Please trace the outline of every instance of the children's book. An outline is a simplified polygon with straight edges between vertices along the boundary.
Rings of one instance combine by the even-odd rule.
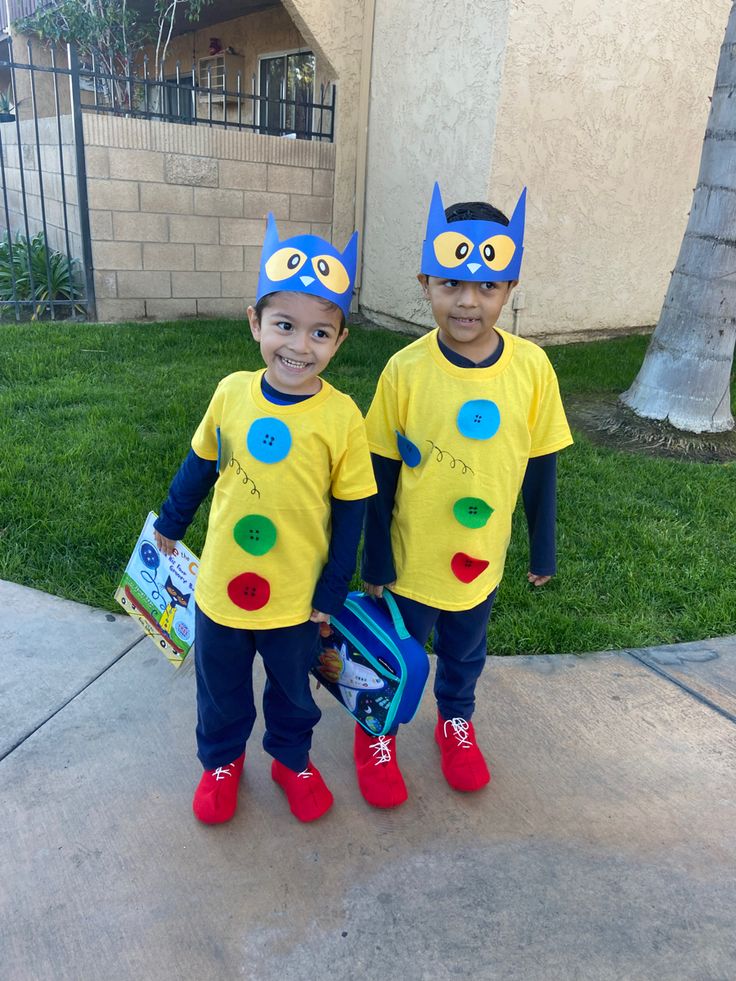
[[[153,524],[158,516],[152,511],[148,516],[115,594],[115,599],[129,614],[137,619],[145,631],[176,667],[183,662],[194,642],[194,592],[199,560],[182,542],[178,542],[173,555],[167,557],[156,547]]]

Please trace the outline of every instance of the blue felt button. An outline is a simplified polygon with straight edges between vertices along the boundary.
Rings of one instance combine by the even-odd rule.
[[[257,461],[268,464],[274,464],[284,459],[290,451],[292,442],[291,434],[288,427],[281,420],[271,417],[257,419],[251,426],[247,435],[247,447],[249,452]]]
[[[466,403],[460,408],[457,419],[457,427],[462,435],[469,438],[481,440],[491,439],[497,432],[500,425],[500,413],[496,404],[489,400],[473,400]]]
[[[416,467],[421,461],[421,453],[417,446],[412,441],[397,431],[396,432],[398,450],[403,461],[409,467]]]

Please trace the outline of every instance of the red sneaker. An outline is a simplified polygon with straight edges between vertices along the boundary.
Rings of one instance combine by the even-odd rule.
[[[285,793],[292,813],[301,821],[306,822],[314,821],[322,816],[331,808],[334,799],[317,768],[309,760],[305,770],[299,773],[288,768],[275,759],[272,764],[272,779],[281,786]]]
[[[371,736],[360,725],[356,724],[354,739],[354,756],[359,787],[364,799],[373,806],[379,808],[395,808],[407,800],[408,794],[396,757],[396,739],[392,736]]]
[[[222,823],[230,820],[234,815],[237,805],[239,781],[243,769],[245,752],[232,763],[209,770],[205,770],[195,791],[192,806],[195,816],[202,822],[208,824]]]
[[[439,746],[441,754],[441,768],[447,782],[455,790],[466,792],[476,791],[488,784],[491,778],[486,762],[476,742],[473,723],[460,717],[444,720],[438,711],[438,720],[435,730],[435,739]]]

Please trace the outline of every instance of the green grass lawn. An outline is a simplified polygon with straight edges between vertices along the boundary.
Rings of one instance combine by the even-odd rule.
[[[107,326],[27,324],[0,327],[0,577],[116,611],[112,595],[148,510],[157,510],[218,380],[233,370],[260,367],[259,351],[242,327],[231,322]],[[507,566],[491,626],[489,643],[494,653],[574,652],[688,640],[736,632],[736,465],[683,463],[603,449],[576,431],[576,445],[560,454],[558,522],[559,575],[549,586],[535,590],[526,584],[527,548],[523,511],[518,510]],[[633,337],[613,341],[548,348],[565,396],[620,392],[629,385],[640,365],[648,339]],[[388,357],[411,339],[392,332],[355,328],[326,376],[366,410],[379,372]],[[186,541],[197,552],[203,543],[207,507],[202,507]]]

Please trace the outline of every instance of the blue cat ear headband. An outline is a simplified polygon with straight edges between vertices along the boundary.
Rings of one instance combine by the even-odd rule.
[[[522,191],[508,226],[491,221],[471,220],[447,221],[438,184],[435,182],[427,223],[422,252],[421,273],[441,278],[477,282],[505,282],[519,279],[522,258],[525,219],[526,187]]]
[[[332,301],[348,317],[357,265],[357,232],[354,233],[342,253],[323,238],[309,234],[299,235],[280,241],[274,216],[269,212],[265,237],[262,250],[256,301],[271,293],[284,290],[304,293]]]

